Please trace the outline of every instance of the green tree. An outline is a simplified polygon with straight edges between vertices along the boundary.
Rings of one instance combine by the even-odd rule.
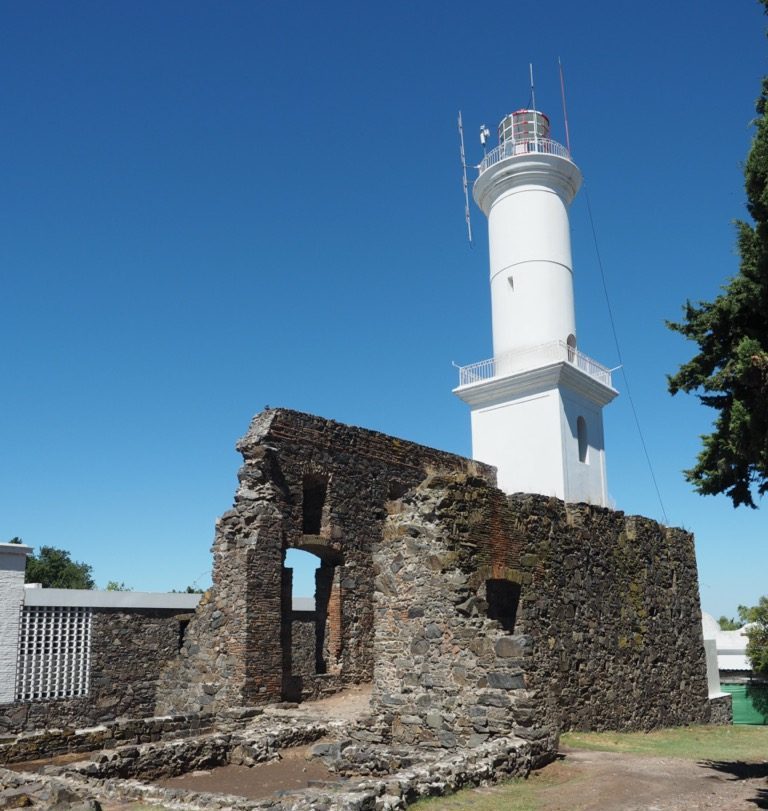
[[[48,546],[42,546],[38,555],[33,555],[27,558],[25,577],[25,583],[41,583],[45,588],[93,589],[95,585],[92,576],[92,567],[88,564],[72,561],[68,551]]]
[[[107,591],[128,592],[132,591],[132,588],[128,586],[123,582],[113,581],[115,580],[111,580],[106,583],[105,590]]]
[[[703,404],[718,411],[711,434],[702,435],[702,447],[695,465],[684,474],[698,492],[711,495],[725,493],[735,505],[755,507],[754,492],[761,496],[768,491],[768,317],[768,146],[768,77],[763,79],[762,92],[756,104],[755,134],[744,170],[748,210],[753,222],[736,222],[741,261],[739,273],[728,281],[713,302],[686,303],[682,322],[668,322],[668,327],[698,344],[699,352],[668,379],[670,393],[696,392]],[[768,0],[759,0],[767,14]]]
[[[743,606],[739,607],[740,616],[747,619],[750,624],[746,631],[748,640],[746,652],[754,672],[759,675],[768,676],[768,596],[762,596],[757,606],[747,608]]]
[[[743,623],[732,618],[728,618],[724,615],[719,618],[718,623],[721,630],[726,631],[737,630],[741,628]]]

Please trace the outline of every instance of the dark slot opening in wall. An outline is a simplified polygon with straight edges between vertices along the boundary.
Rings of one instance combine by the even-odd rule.
[[[178,649],[181,650],[184,644],[186,632],[190,622],[190,619],[179,619],[178,638]]]
[[[486,598],[488,605],[487,615],[491,619],[498,621],[507,632],[512,633],[514,629],[521,590],[520,584],[504,579],[488,579],[486,583]]]
[[[325,503],[327,484],[325,477],[314,475],[306,475],[303,481],[303,535],[319,535],[321,530],[323,508]]]

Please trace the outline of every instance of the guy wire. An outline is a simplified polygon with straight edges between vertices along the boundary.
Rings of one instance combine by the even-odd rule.
[[[625,385],[626,394],[629,402],[643,451],[665,523],[669,525],[669,522],[640,423],[638,415],[631,392],[631,387],[622,356],[613,314],[597,237],[587,183],[584,183],[584,191],[593,240],[605,298],[608,310],[610,323],[618,359],[621,366],[621,370]]]

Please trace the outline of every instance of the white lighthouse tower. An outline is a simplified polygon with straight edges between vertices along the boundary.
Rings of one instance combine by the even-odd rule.
[[[550,120],[539,111],[525,109],[507,115],[499,125],[499,145],[484,156],[473,190],[474,199],[488,218],[493,345],[493,358],[461,368],[456,394],[471,406],[473,458],[497,466],[499,487],[506,492],[530,492],[607,506],[607,491],[602,408],[618,395],[611,383],[610,371],[581,353],[577,347],[568,207],[581,186],[582,175],[564,146],[550,139]]]

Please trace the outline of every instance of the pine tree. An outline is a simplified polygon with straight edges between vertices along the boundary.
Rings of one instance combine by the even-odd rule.
[[[745,166],[745,184],[748,210],[754,224],[737,221],[738,247],[741,260],[739,273],[724,285],[721,294],[711,302],[686,303],[683,321],[667,325],[698,344],[699,352],[668,379],[670,393],[697,392],[702,403],[718,411],[712,433],[702,436],[703,445],[695,466],[684,473],[687,478],[701,494],[728,494],[735,506],[744,505],[755,507],[754,491],[761,496],[768,491],[768,78],[764,78],[761,93],[756,105],[755,135]],[[768,14],[768,0],[760,1]]]

